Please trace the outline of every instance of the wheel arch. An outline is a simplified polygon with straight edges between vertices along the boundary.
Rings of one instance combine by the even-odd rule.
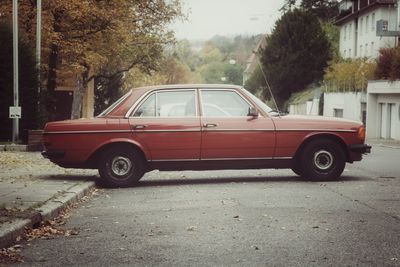
[[[119,146],[123,145],[123,146],[134,150],[138,152],[143,158],[146,163],[149,156],[150,155],[146,155],[145,151],[141,145],[136,143],[129,140],[121,139],[116,139],[114,140],[110,140],[109,142],[101,144],[90,156],[87,161],[88,165],[94,168],[97,168],[97,163],[98,165],[100,155],[106,150],[111,147],[115,146]]]
[[[347,148],[347,146],[343,139],[339,136],[333,133],[315,133],[317,134],[310,135],[306,137],[298,148],[295,154],[294,159],[294,160],[298,160],[302,152],[307,145],[315,140],[322,140],[320,139],[330,140],[335,142],[338,143],[343,150],[346,156],[346,162],[348,162],[350,157],[349,152]]]

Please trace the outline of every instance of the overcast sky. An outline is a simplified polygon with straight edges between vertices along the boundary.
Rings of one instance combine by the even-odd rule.
[[[276,20],[281,16],[279,10],[282,6],[285,0],[181,0],[183,7],[183,11],[188,14],[188,20],[183,22],[177,22],[171,27],[176,33],[177,39],[208,39],[215,35],[228,35],[247,34],[252,35],[262,33],[270,33]]]

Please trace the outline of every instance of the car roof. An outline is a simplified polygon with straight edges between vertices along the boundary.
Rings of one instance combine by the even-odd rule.
[[[209,89],[207,88],[214,89],[238,89],[242,88],[242,86],[229,84],[174,84],[170,85],[160,85],[152,86],[140,87],[132,89],[133,90],[149,91],[153,90],[166,89],[193,89],[202,88]]]

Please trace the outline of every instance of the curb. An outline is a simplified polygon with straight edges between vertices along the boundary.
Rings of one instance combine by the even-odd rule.
[[[8,144],[6,145],[0,145],[0,151],[11,151],[24,152],[28,151],[28,146],[26,145],[12,144]]]
[[[8,247],[14,243],[16,238],[24,232],[25,228],[30,228],[38,224],[43,221],[50,220],[58,216],[62,210],[66,209],[68,205],[77,202],[81,198],[87,194],[91,189],[95,187],[95,182],[84,182],[79,184],[75,185],[66,191],[63,191],[60,196],[56,196],[48,200],[45,204],[40,207],[34,210],[38,212],[33,213],[30,218],[26,219],[18,219],[20,218],[13,219],[8,225],[0,227],[0,249]]]

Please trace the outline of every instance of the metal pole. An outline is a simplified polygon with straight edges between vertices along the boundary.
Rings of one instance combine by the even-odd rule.
[[[36,65],[37,71],[38,87],[37,89],[39,98],[38,101],[38,109],[40,109],[40,102],[41,82],[40,72],[41,52],[41,18],[42,2],[41,0],[37,0],[37,15],[36,34]]]
[[[14,106],[17,107],[19,106],[19,99],[18,90],[19,86],[18,81],[18,46],[18,0],[13,0],[13,82],[14,102]],[[18,141],[19,137],[19,118],[14,118],[13,120],[13,124],[12,143],[16,143]]]

